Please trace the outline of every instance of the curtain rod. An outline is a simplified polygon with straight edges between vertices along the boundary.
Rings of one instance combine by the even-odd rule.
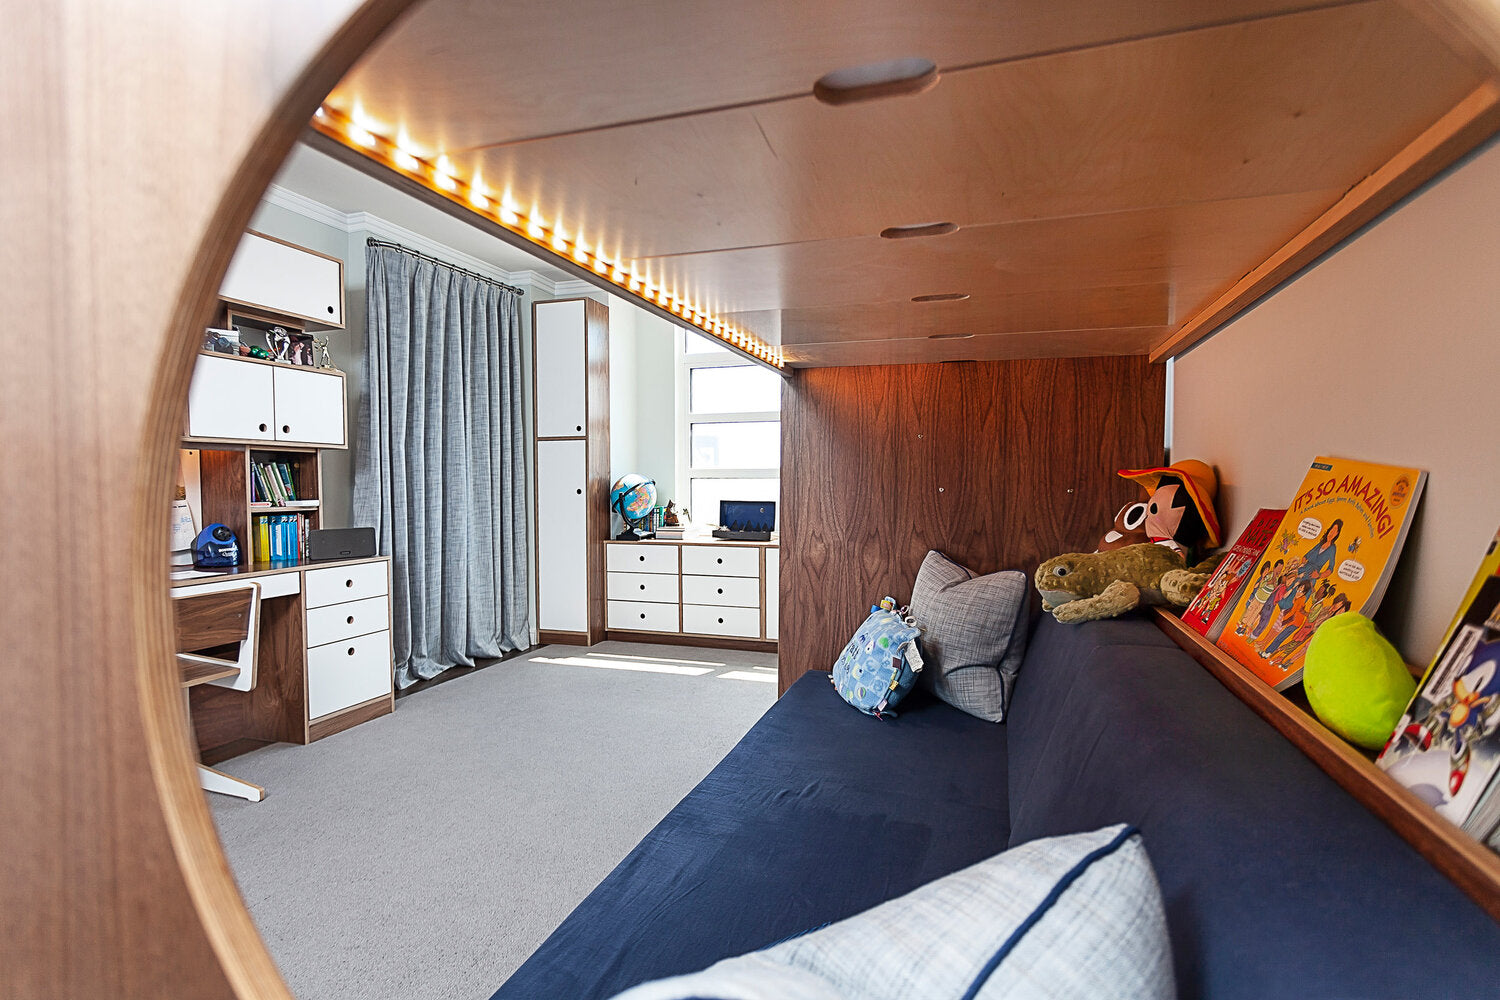
[[[367,247],[382,247],[391,248],[437,265],[442,266],[477,279],[497,286],[515,294],[524,296],[524,290],[489,277],[466,269],[413,249],[404,246],[400,244],[372,237],[367,237]]]

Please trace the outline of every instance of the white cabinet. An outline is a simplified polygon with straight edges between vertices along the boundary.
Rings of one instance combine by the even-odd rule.
[[[197,362],[189,397],[187,436],[197,438],[299,443],[346,448],[344,375],[230,356],[201,354]]]
[[[765,638],[772,640],[778,639],[779,619],[779,548],[767,548],[766,553],[765,594]]]
[[[268,365],[248,364],[229,356],[218,357],[204,354],[199,356],[190,388],[187,433],[193,437],[256,440],[273,440],[275,416],[272,367]]]
[[[587,441],[575,440],[537,442],[536,461],[537,507],[538,628],[542,630],[588,632],[588,578]]]
[[[538,438],[584,436],[587,427],[586,352],[586,328],[585,305],[583,299],[537,303],[534,308],[535,365],[536,375],[536,434]]]
[[[343,265],[339,260],[256,233],[248,232],[242,238],[220,290],[220,297],[225,300],[304,320],[315,326],[341,328],[344,324]]]
[[[538,631],[540,642],[592,644],[603,639],[608,617],[605,591],[604,544],[610,532],[609,485],[608,309],[600,302],[590,299],[567,299],[532,304],[534,436],[535,440]]]
[[[277,441],[298,442],[346,447],[345,407],[343,375],[281,366],[273,369],[274,405],[274,434]]]
[[[718,639],[775,640],[777,636],[777,603],[779,584],[779,549],[773,546],[734,544],[679,544],[671,542],[606,543],[608,628],[620,632],[667,632]]]

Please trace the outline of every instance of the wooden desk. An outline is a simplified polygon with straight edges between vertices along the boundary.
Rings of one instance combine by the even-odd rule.
[[[362,559],[315,562],[261,563],[207,575],[199,573],[171,580],[174,590],[227,579],[257,579],[263,586],[257,684],[247,692],[207,684],[211,678],[184,675],[196,739],[204,764],[213,764],[274,742],[306,744],[391,712],[395,704],[389,627],[390,559],[379,556]]]

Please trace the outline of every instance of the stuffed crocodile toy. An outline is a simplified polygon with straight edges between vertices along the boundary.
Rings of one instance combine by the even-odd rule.
[[[1048,560],[1038,567],[1033,581],[1043,599],[1043,609],[1051,612],[1060,623],[1073,623],[1115,617],[1143,604],[1187,606],[1206,582],[1221,556],[1215,554],[1192,568],[1186,567],[1183,555],[1165,546],[1147,542],[1096,553],[1067,553]]]

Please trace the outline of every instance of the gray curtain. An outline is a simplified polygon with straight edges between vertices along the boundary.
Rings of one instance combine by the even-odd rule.
[[[398,687],[526,645],[529,639],[519,305],[519,292],[397,249],[371,245],[367,249],[367,391],[360,409],[360,451],[357,455],[354,500],[356,524],[375,526],[380,553],[393,557],[392,634]]]

